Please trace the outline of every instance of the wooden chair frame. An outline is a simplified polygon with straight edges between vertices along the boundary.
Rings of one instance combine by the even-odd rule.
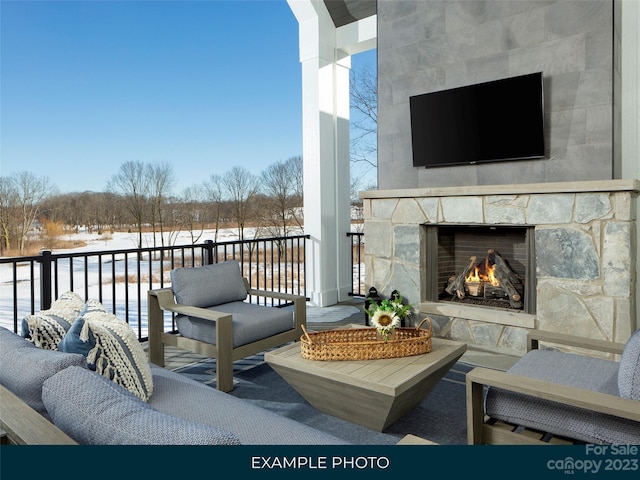
[[[484,412],[484,387],[495,387],[597,412],[640,422],[640,402],[615,396],[494,370],[478,367],[466,374],[467,439],[469,444],[550,444],[533,435],[517,433],[508,425],[500,422],[493,424]],[[539,348],[539,341],[616,354],[622,354],[624,344],[600,340],[588,339],[571,335],[540,331],[529,331],[528,336],[528,351]]]
[[[149,348],[149,361],[160,366],[164,366],[164,345],[174,346],[195,352],[208,357],[216,358],[217,364],[216,372],[217,388],[225,392],[233,390],[233,362],[291,341],[298,341],[303,333],[302,326],[306,326],[306,297],[299,295],[269,291],[250,288],[248,280],[244,278],[245,286],[249,295],[285,300],[293,303],[295,326],[290,330],[247,344],[234,348],[233,343],[232,315],[205,308],[177,304],[171,288],[148,290]],[[164,311],[200,318],[214,322],[216,330],[216,345],[182,336],[176,333],[168,333],[164,331]]]

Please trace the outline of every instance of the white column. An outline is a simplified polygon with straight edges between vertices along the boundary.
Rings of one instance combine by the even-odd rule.
[[[350,238],[346,235],[350,228],[350,209],[349,74],[352,54],[375,47],[376,18],[370,18],[360,26],[352,25],[336,29],[322,0],[288,0],[289,5],[299,23],[299,37],[300,59],[302,66],[302,113],[304,180],[304,217],[305,233],[311,237],[307,250],[306,290],[312,304],[319,306],[328,306],[347,299],[352,287],[351,248]]]
[[[349,129],[348,106],[348,68],[342,67],[328,59],[319,57],[302,61],[303,95],[303,136],[304,182],[304,207],[305,233],[312,237],[307,250],[307,292],[312,304],[320,306],[332,305],[344,298],[351,287],[349,247],[349,240],[345,233],[350,229],[349,218]],[[346,76],[347,93],[341,95],[339,85]],[[340,106],[346,96],[346,115]]]
[[[322,3],[290,0],[290,5],[300,24],[300,58],[302,66],[302,113],[304,180],[304,215],[305,233],[311,237],[307,250],[306,290],[312,304],[319,306],[333,305],[345,297],[351,286],[350,268],[349,243],[346,233],[349,229],[349,56],[339,62],[335,44],[336,30]]]

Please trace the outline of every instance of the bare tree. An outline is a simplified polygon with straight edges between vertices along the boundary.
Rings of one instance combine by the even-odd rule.
[[[122,212],[120,196],[113,193],[85,191],[86,192],[61,194],[50,197],[45,201],[43,215],[49,220],[55,222],[61,222],[65,225],[65,229],[77,229],[82,226],[86,226],[87,232],[96,231],[101,235],[106,227],[113,229],[116,225],[126,223],[128,214],[126,211]]]
[[[119,172],[112,177],[107,186],[108,190],[122,195],[125,201],[125,206],[132,216],[136,225],[138,232],[138,248],[142,248],[142,228],[149,195],[149,178],[145,164],[133,161],[128,161],[121,165]]]
[[[21,254],[23,254],[29,232],[40,211],[41,203],[50,191],[49,181],[47,177],[39,177],[30,172],[22,171],[13,175],[12,178],[17,194],[17,200],[20,217],[16,232],[18,247]]]
[[[147,169],[149,180],[149,190],[151,223],[153,234],[153,245],[155,248],[157,244],[156,235],[156,225],[160,228],[161,245],[165,247],[164,230],[164,210],[167,197],[175,180],[172,167],[166,163],[149,165],[148,164]]]
[[[288,159],[286,162],[287,169],[292,180],[291,186],[292,190],[291,202],[291,206],[288,213],[290,218],[298,227],[302,228],[304,222],[303,209],[304,174],[303,171],[303,160],[302,156],[295,156]]]
[[[251,206],[251,201],[256,194],[258,189],[258,184],[257,177],[243,167],[236,166],[222,176],[222,180],[227,198],[232,203],[234,219],[237,225],[239,240],[244,241],[244,230],[250,214]]]
[[[1,239],[0,246],[0,253],[3,253],[11,248],[13,235],[12,234],[15,230],[17,206],[18,204],[18,193],[12,179],[8,177],[0,177],[0,235]]]
[[[204,182],[203,187],[206,194],[206,197],[210,205],[210,213],[209,217],[213,222],[215,230],[213,242],[217,242],[218,238],[218,232],[220,225],[223,199],[224,193],[223,195],[224,186],[222,177],[216,174],[212,174],[209,179],[210,180]]]
[[[298,184],[302,170],[302,158],[298,156],[285,161],[281,161],[271,165],[262,172],[261,179],[262,193],[267,197],[263,215],[265,223],[271,231],[271,236],[285,236],[289,234],[291,224],[296,222],[296,213],[301,204],[300,189],[302,185]]]
[[[184,189],[180,198],[180,203],[177,209],[175,219],[178,226],[187,230],[191,237],[191,243],[195,244],[203,235],[207,219],[206,211],[202,201],[205,195],[205,187],[200,185],[194,185]]]
[[[352,115],[351,124],[351,159],[352,165],[359,164],[366,166],[366,171],[377,168],[377,75],[368,67],[366,66],[357,71],[351,70],[350,85],[351,109],[355,111],[355,115]]]

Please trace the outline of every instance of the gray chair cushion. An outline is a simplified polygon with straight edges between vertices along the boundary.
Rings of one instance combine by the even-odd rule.
[[[243,445],[342,445],[348,443],[339,438],[265,409],[246,400],[237,398],[195,381],[185,376],[152,365],[155,389],[149,403],[154,408],[162,412],[195,422],[206,424],[221,429],[233,432]]]
[[[230,260],[215,264],[189,268],[178,268],[170,271],[171,285],[177,303],[197,307],[208,307],[225,303],[246,300],[247,292],[238,261]]]
[[[232,433],[158,412],[125,389],[95,372],[75,367],[71,367],[49,378],[43,385],[43,401],[54,424],[79,443],[87,445],[239,445],[239,440]]]
[[[591,443],[609,443],[638,444],[640,440],[640,423],[565,405],[492,387],[487,390],[485,401],[485,411],[488,416],[511,423]],[[618,374],[618,362],[549,350],[534,350],[529,352],[511,367],[507,372],[515,374],[579,388],[618,396],[617,378]]]
[[[11,391],[33,409],[47,417],[46,412],[42,399],[42,385],[45,380],[56,373],[71,366],[87,367],[86,359],[82,355],[37,348],[32,343],[3,327],[0,327],[0,383]]]
[[[214,306],[209,309],[233,315],[233,348],[243,345],[283,332],[290,330],[294,327],[293,312],[285,309],[252,304],[240,301]],[[176,325],[180,334],[186,337],[195,339],[212,344],[216,344],[216,337],[215,324],[210,321],[188,316],[180,315],[176,317]]]
[[[637,330],[630,338],[627,342],[620,360],[620,364],[618,374],[618,386],[621,397],[636,400],[640,400],[640,330]]]

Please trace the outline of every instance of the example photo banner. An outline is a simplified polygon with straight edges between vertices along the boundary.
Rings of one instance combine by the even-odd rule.
[[[41,479],[45,469],[49,475],[55,469],[67,479],[117,480],[121,478],[138,478],[177,479],[192,478],[207,479],[230,475],[243,480],[258,479],[270,480],[305,479],[364,479],[368,480],[385,479],[397,480],[400,475],[412,475],[405,478],[442,478],[471,474],[474,478],[511,479],[526,472],[527,476],[546,479],[561,478],[640,479],[640,445],[594,445],[588,444],[576,446],[444,446],[432,445],[370,446],[258,446],[165,447],[127,446],[108,447],[84,446],[52,446],[44,447],[3,445],[0,449],[1,479],[6,480],[19,480]]]

